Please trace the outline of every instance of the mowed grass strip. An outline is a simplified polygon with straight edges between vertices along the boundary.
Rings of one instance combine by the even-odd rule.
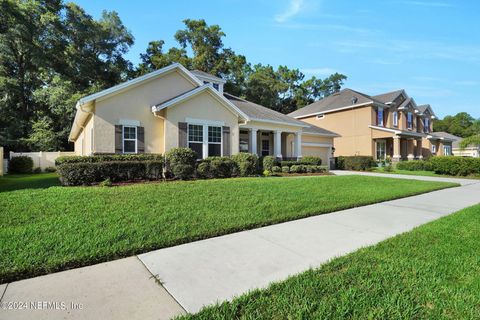
[[[412,231],[393,238],[343,257],[337,258],[317,269],[311,270],[272,285],[267,289],[255,291],[219,305],[205,308],[196,315],[187,315],[181,319],[338,319],[478,319],[480,315],[480,260],[478,245],[480,241],[480,204],[417,228]]]
[[[53,187],[45,189],[29,189],[0,193],[0,276],[0,283],[75,267],[83,266],[201,239],[280,222],[401,197],[413,195],[456,185],[455,184],[357,176],[327,176],[323,177],[283,178],[249,178],[163,183],[150,183],[108,188],[94,187]]]

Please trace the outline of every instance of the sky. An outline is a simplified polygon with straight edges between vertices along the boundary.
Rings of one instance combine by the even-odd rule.
[[[99,18],[103,10],[116,11],[126,26],[135,37],[135,42],[126,57],[136,65],[139,61],[139,54],[145,51],[149,41],[164,40],[167,48],[177,45],[172,35],[184,27],[182,19],[205,19],[208,24],[218,24],[226,34],[224,44],[239,54],[245,55],[250,63],[270,64],[275,67],[282,65],[299,69],[309,77],[314,76],[323,78],[334,72],[343,73],[349,77],[343,86],[372,95],[404,88],[418,104],[430,103],[439,118],[464,111],[469,113],[476,118],[480,117],[480,1],[472,0],[238,0],[189,1],[185,0],[163,1],[144,0],[130,1],[106,0],[101,1],[75,0],[92,16]]]

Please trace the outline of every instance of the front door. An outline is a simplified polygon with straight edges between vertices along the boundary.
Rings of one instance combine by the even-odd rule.
[[[376,159],[379,160],[385,160],[386,158],[386,141],[384,140],[377,140],[376,143]]]
[[[261,155],[264,156],[268,156],[270,153],[270,141],[265,139],[262,139],[262,142],[261,147],[262,145],[261,151]]]

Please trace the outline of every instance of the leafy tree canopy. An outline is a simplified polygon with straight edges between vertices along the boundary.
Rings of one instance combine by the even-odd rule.
[[[434,131],[442,131],[450,133],[457,136],[464,137],[468,137],[476,134],[480,134],[480,119],[475,119],[469,114],[465,112],[460,112],[453,116],[448,115],[441,120],[436,120],[433,124]]]

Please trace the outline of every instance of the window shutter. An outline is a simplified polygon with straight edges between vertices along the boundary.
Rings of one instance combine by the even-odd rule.
[[[378,120],[378,115],[379,113],[377,108],[375,111],[375,124],[378,126],[379,125]]]
[[[387,125],[387,121],[388,111],[387,113],[384,109],[383,116],[383,126],[386,127]]]
[[[137,127],[137,152],[139,153],[143,153],[145,152],[144,141],[144,127]]]
[[[188,124],[185,122],[179,122],[178,125],[179,134],[179,138],[178,147],[183,148],[188,147],[187,132]]]
[[[222,134],[223,152],[223,156],[229,156],[231,155],[230,138],[231,140],[230,131],[230,127],[224,126],[223,126],[222,130]]]
[[[116,154],[120,154],[123,152],[122,137],[122,125],[115,125],[115,152]]]

